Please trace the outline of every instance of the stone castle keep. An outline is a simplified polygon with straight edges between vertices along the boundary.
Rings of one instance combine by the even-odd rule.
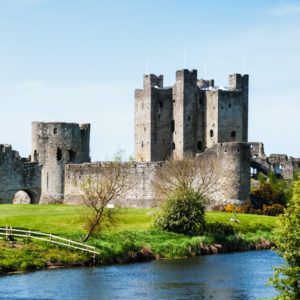
[[[158,200],[152,184],[157,169],[162,167],[166,159],[180,159],[190,152],[205,163],[210,160],[214,161],[219,171],[216,175],[222,184],[222,191],[215,196],[216,203],[231,201],[242,201],[249,198],[250,188],[250,171],[267,173],[273,171],[284,178],[291,178],[295,169],[300,168],[300,159],[290,158],[285,155],[277,155],[265,156],[262,143],[248,143],[248,75],[233,74],[229,76],[229,87],[216,87],[213,80],[197,80],[197,70],[178,70],[175,83],[172,87],[163,87],[163,76],[145,75],[143,89],[135,90],[135,160],[132,164],[131,171],[135,183],[122,199],[116,199],[114,203],[126,207],[152,207],[158,205]],[[90,124],[83,124],[56,122],[32,122],[32,151],[29,158],[23,158],[9,145],[0,144],[0,203],[58,203],[79,204],[83,198],[79,183],[88,176],[93,178],[98,177],[107,162],[91,162],[89,145],[90,139]]]
[[[181,158],[188,152],[193,154],[200,153],[218,143],[231,142],[248,142],[248,75],[233,74],[229,76],[229,88],[214,87],[214,80],[197,80],[197,70],[181,70],[176,72],[176,83],[171,87],[163,87],[163,76],[145,75],[143,90],[135,90],[135,159],[146,161],[163,161],[172,157]]]

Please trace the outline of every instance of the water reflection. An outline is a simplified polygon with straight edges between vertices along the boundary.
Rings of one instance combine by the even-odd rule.
[[[265,286],[266,281],[272,273],[272,266],[280,264],[281,260],[277,255],[270,251],[258,251],[230,254],[206,256],[189,259],[155,261],[148,263],[129,265],[71,269],[44,271],[27,274],[7,276],[0,278],[0,299],[10,300],[15,299],[87,299],[91,300],[102,299],[216,299],[256,299],[274,296],[274,289]]]

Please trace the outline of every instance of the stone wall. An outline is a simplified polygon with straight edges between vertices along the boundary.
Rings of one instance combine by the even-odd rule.
[[[157,206],[159,200],[156,196],[152,183],[155,175],[156,169],[161,166],[161,162],[137,162],[132,164],[130,172],[133,177],[131,181],[132,185],[130,189],[126,194],[124,198],[112,201],[116,205],[123,207],[153,207]],[[72,164],[66,165],[65,172],[65,188],[64,203],[71,204],[80,204],[82,200],[82,192],[80,186],[83,181],[84,180],[89,177],[95,180],[100,177],[101,178],[102,171],[105,167],[107,163],[105,162],[94,162],[96,163]]]
[[[13,203],[15,195],[18,191],[23,191],[27,193],[30,199],[30,203],[38,203],[41,191],[41,167],[35,162],[30,162],[26,159],[20,157],[18,152],[12,149],[11,145],[0,145],[0,203]],[[17,196],[15,202],[21,201]]]
[[[235,202],[248,200],[250,196],[250,147],[248,143],[233,143],[222,143],[216,144],[202,153],[197,155],[197,157],[206,161],[212,160],[216,163],[217,171],[215,174],[217,181],[220,186],[219,192],[214,195],[215,204],[224,204],[227,202]]]
[[[215,145],[213,147],[198,155],[196,159],[200,159],[209,164],[212,160],[216,165],[216,172],[213,173],[220,188],[212,197],[212,201],[209,206],[211,207],[217,204],[235,201],[242,201],[248,199],[250,188],[250,167],[249,163],[250,155],[249,145],[245,143],[224,143]],[[132,182],[134,183],[131,188],[122,199],[115,200],[114,203],[124,207],[154,207],[158,205],[160,199],[156,195],[153,186],[153,182],[157,169],[162,167],[165,162],[134,162],[131,168]],[[85,178],[90,177],[95,179],[101,176],[101,171],[105,166],[106,162],[99,162],[95,163],[71,164],[65,166],[65,188],[64,203],[73,204],[79,204],[82,199],[82,192],[80,188],[80,184]]]

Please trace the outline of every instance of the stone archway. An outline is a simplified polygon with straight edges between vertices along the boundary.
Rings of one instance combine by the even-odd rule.
[[[30,204],[34,203],[34,200],[31,192],[26,190],[20,190],[16,192],[13,199],[13,204]]]

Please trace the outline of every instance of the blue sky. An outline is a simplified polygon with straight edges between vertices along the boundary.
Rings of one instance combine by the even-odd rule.
[[[31,121],[51,121],[88,122],[92,123],[91,140],[91,154],[93,160],[109,160],[118,149],[126,149],[126,157],[134,153],[133,117],[134,113],[134,88],[142,88],[142,76],[147,70],[146,63],[148,59],[149,73],[164,74],[166,85],[174,83],[176,70],[184,67],[185,52],[185,67],[198,69],[198,77],[204,77],[204,64],[208,78],[215,78],[217,85],[226,85],[230,73],[244,73],[244,56],[246,60],[246,73],[250,73],[249,141],[264,141],[266,153],[286,153],[300,158],[300,140],[299,136],[300,120],[300,1],[251,1],[147,0],[0,0],[0,143],[9,143],[25,157],[30,153],[31,141]]]

